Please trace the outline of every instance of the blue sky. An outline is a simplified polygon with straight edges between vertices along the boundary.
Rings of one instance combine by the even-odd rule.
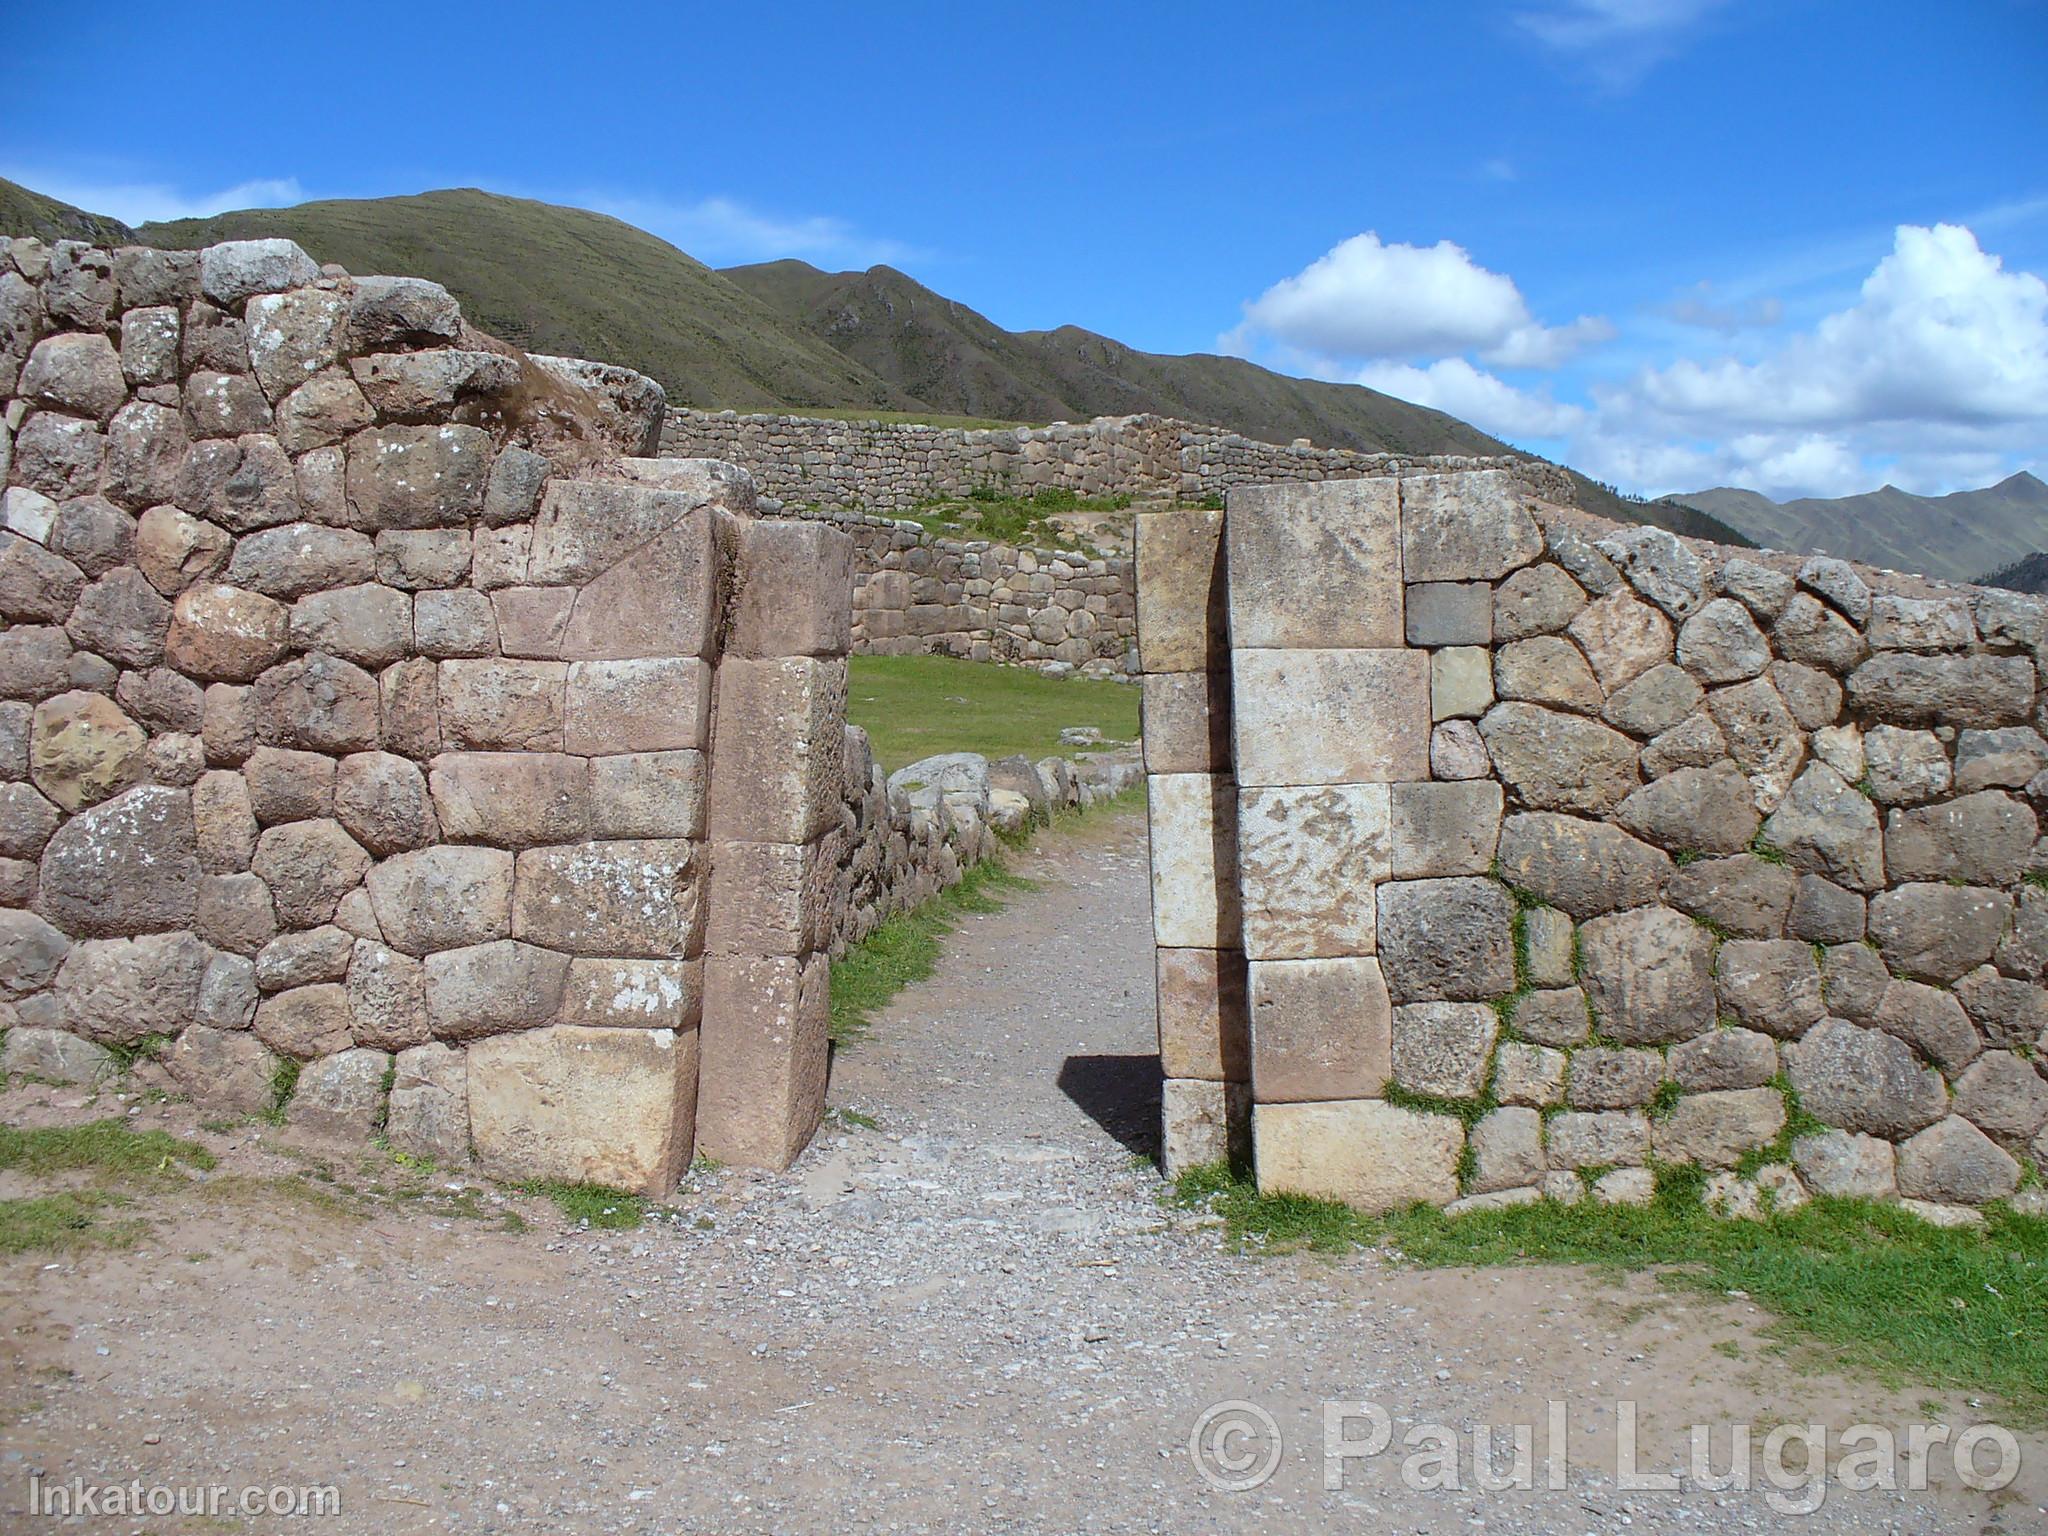
[[[1231,350],[1287,371],[1361,381],[1437,406],[1636,491],[1744,483],[1778,494],[1841,494],[1891,480],[1917,490],[1949,490],[2048,465],[2048,11],[2045,0],[1488,0],[1283,7],[894,6],[884,10],[787,0],[775,6],[461,4],[69,8],[61,25],[15,25],[0,61],[0,174],[129,221],[238,206],[472,185],[617,212],[715,265],[793,255],[834,269],[887,261],[1014,328],[1076,323],[1155,352]]]

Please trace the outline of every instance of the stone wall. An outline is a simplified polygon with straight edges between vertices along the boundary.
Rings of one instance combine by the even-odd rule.
[[[239,242],[187,253],[0,241],[0,522],[0,1012],[7,1069],[86,1082],[126,1049],[154,1047],[172,1083],[202,1102],[251,1113],[283,1104],[287,1121],[359,1136],[380,1130],[401,1150],[491,1171],[666,1190],[697,1144],[725,1159],[786,1164],[822,1112],[829,883],[811,873],[840,808],[851,542],[822,524],[755,519],[753,482],[732,465],[635,458],[659,419],[659,392],[625,371],[529,358],[471,330],[438,284],[320,270],[289,241]]]
[[[2048,790],[2041,673],[2048,611],[2039,600],[1796,557],[1720,548],[1543,504],[1511,475],[1482,472],[1233,491],[1227,513],[1173,512],[1139,519],[1138,561],[1168,1167],[1249,1153],[1262,1188],[1297,1190],[1382,1210],[1407,1204],[1648,1199],[1660,1164],[1703,1169],[1706,1199],[1738,1215],[1824,1193],[1906,1199],[1934,1220],[1965,1220],[2048,1164],[2048,866],[2037,824]]]

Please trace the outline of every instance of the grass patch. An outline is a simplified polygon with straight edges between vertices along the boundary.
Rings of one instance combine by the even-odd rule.
[[[992,759],[1022,753],[1035,760],[1052,755],[1071,756],[1078,749],[1062,745],[1058,735],[1064,726],[1093,726],[1110,742],[1134,742],[1139,736],[1139,690],[1131,685],[1083,678],[1051,679],[1036,670],[932,656],[857,656],[850,658],[848,720],[868,731],[877,759],[889,772],[929,755],[952,751],[978,752]]]
[[[649,1202],[641,1196],[595,1184],[534,1180],[515,1185],[521,1192],[550,1199],[569,1221],[602,1230],[623,1230],[639,1227],[648,1212]]]
[[[216,1159],[204,1147],[158,1130],[137,1131],[121,1119],[107,1118],[80,1125],[25,1129],[0,1125],[0,1169],[16,1170],[33,1177],[84,1171],[105,1178],[139,1180],[177,1171],[179,1164],[202,1171],[214,1168]]]
[[[1699,1170],[1663,1171],[1655,1200],[1645,1207],[1537,1204],[1473,1212],[1455,1219],[1423,1206],[1383,1218],[1366,1217],[1339,1204],[1297,1196],[1261,1196],[1247,1178],[1219,1165],[1189,1171],[1167,1198],[1180,1205],[1213,1209],[1237,1241],[1272,1251],[1382,1245],[1425,1268],[1578,1263],[1616,1271],[1660,1267],[1665,1285],[1706,1294],[1741,1290],[1776,1315],[1778,1333],[1814,1352],[1817,1363],[1877,1378],[1891,1386],[1909,1382],[1996,1395],[2017,1418],[2048,1423],[2048,1220],[1989,1208],[1984,1228],[1939,1229],[1890,1204],[1821,1198],[1757,1222],[1718,1219],[1699,1203]]]
[[[109,1222],[102,1219],[107,1209],[126,1202],[107,1191],[91,1190],[0,1201],[0,1254],[13,1255],[35,1252],[73,1252],[96,1248],[126,1248],[140,1240],[148,1224],[133,1218]]]
[[[1125,510],[1133,499],[1124,493],[1088,498],[1066,488],[1046,488],[1027,494],[1012,494],[996,487],[978,487],[963,498],[947,498],[927,503],[912,513],[912,518],[931,533],[1036,548],[1070,550],[1080,548],[1074,536],[1051,520],[1057,515],[1076,512],[1105,513]]]
[[[806,405],[792,412],[806,419],[824,419],[851,422],[878,422],[886,424],[925,425],[966,430],[999,430],[1048,425],[1041,422],[1035,423],[961,415],[938,414],[927,412],[879,410],[858,407],[846,408],[819,407]]]
[[[914,909],[892,916],[832,964],[830,990],[830,1039],[842,1047],[863,1038],[872,1028],[873,1017],[907,985],[930,977],[939,958],[941,937],[952,931],[961,915],[991,913],[1002,909],[1011,893],[1035,888],[1035,883],[1008,870],[998,859],[988,859],[972,867],[958,884]]]
[[[142,1062],[156,1059],[171,1045],[171,1037],[161,1033],[151,1033],[132,1041],[116,1042],[105,1047],[111,1059],[112,1070],[118,1075],[126,1075]]]
[[[825,1113],[826,1121],[845,1129],[876,1131],[881,1130],[881,1123],[877,1118],[855,1110],[835,1106],[827,1109]]]
[[[286,1108],[294,1095],[303,1064],[293,1057],[280,1056],[273,1071],[271,1084],[272,1104],[263,1117],[272,1124],[282,1124]]]

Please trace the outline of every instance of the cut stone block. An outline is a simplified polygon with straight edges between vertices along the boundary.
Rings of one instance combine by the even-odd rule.
[[[562,655],[574,659],[708,656],[717,627],[722,569],[708,511],[700,511],[635,551],[580,590],[562,641]],[[542,580],[538,530],[528,572],[531,579]]]
[[[726,660],[718,674],[718,745],[711,764],[710,836],[721,841],[807,843],[838,823],[843,787],[846,662],[842,659],[788,658],[769,660]]]
[[[1251,1160],[1251,1107],[1248,1084],[1168,1077],[1162,1084],[1162,1171],[1170,1180],[1191,1169],[1224,1162],[1240,1167]]]
[[[443,661],[438,668],[438,706],[441,731],[449,746],[484,750],[561,751],[567,667],[561,661],[489,659]]]
[[[1237,796],[1228,777],[1197,774],[1151,775],[1148,805],[1155,942],[1175,948],[1236,948],[1241,942],[1242,927],[1237,860]]]
[[[1409,585],[1405,601],[1405,637],[1408,645],[1429,648],[1449,646],[1489,646],[1493,638],[1493,588],[1486,582],[1434,582]]]
[[[442,951],[427,956],[424,963],[426,1009],[435,1037],[461,1041],[554,1022],[558,1014],[570,963],[568,956],[518,941],[500,940],[476,946]]]
[[[1391,1007],[1378,963],[1370,958],[1251,961],[1249,984],[1253,1089],[1260,1103],[1377,1098],[1392,1074]]]
[[[1544,550],[1543,534],[1523,504],[1525,494],[1512,475],[1502,469],[1405,477],[1400,483],[1403,571],[1407,582],[1498,580],[1538,558]]]
[[[1230,641],[1235,648],[1351,647],[1390,648],[1404,644],[1398,482],[1389,476],[1340,481],[1236,487],[1229,493],[1226,523]]]
[[[1380,783],[1246,789],[1240,792],[1237,825],[1237,852],[1246,953],[1254,960],[1371,954],[1375,940],[1374,886],[1389,876],[1388,787]]]
[[[1250,1078],[1246,958],[1240,950],[1158,948],[1156,954],[1156,998],[1162,1072],[1167,1077],[1242,1082]]]
[[[1227,588],[1222,559],[1223,513],[1190,510],[1142,514],[1136,519],[1137,617],[1141,661],[1146,672],[1203,672],[1225,667],[1229,657]]]
[[[1397,1001],[1482,1000],[1510,994],[1515,988],[1511,898],[1496,882],[1474,877],[1388,882],[1377,891],[1378,948],[1390,988]]]
[[[575,662],[568,668],[564,736],[565,750],[586,755],[703,748],[707,741],[710,712],[711,667],[699,658],[649,659]]]
[[[1422,1114],[1372,1099],[1332,1103],[1260,1104],[1253,1109],[1256,1166],[1260,1193],[1293,1193],[1340,1200],[1373,1215],[1402,1209],[1416,1202],[1444,1205],[1458,1196],[1458,1165],[1466,1142],[1461,1122],[1451,1117]]]
[[[1478,719],[1491,706],[1495,698],[1492,653],[1483,647],[1451,647],[1434,652],[1430,659],[1431,716],[1434,721],[1462,718]]]
[[[850,649],[853,541],[845,532],[820,521],[792,520],[751,520],[742,525],[737,571],[728,619],[725,654],[739,657],[842,656]]]
[[[388,858],[369,870],[367,885],[377,921],[389,945],[414,956],[509,936],[515,863],[511,852],[478,847],[440,846]]]
[[[696,1029],[701,1017],[703,993],[703,960],[667,961],[641,959],[578,958],[571,962],[561,1004],[562,1022],[596,1027]]]
[[[1152,673],[1143,677],[1143,745],[1145,765],[1150,774],[1229,772],[1231,748],[1230,683],[1228,673]]]
[[[829,947],[833,895],[838,873],[839,841],[831,839],[817,843],[720,843],[714,848],[714,890],[707,917],[706,945],[710,952],[731,955],[801,955]]]
[[[1393,1011],[1393,1078],[1404,1090],[1437,1098],[1477,1099],[1486,1081],[1491,1054],[1498,1029],[1498,1019],[1491,1006],[1476,1003],[1428,1002],[1406,1004]]]
[[[456,1169],[469,1161],[469,1120],[466,1052],[435,1041],[399,1052],[395,1060],[395,1073],[387,1107],[386,1136],[394,1150]]]
[[[1430,732],[1429,656],[1420,650],[1287,650],[1233,652],[1234,757],[1238,782],[1248,786],[1400,782],[1427,779]]]
[[[446,838],[516,849],[535,845],[574,842],[590,832],[589,771],[583,758],[543,752],[452,752],[434,758],[429,777],[435,813]]]
[[[512,937],[572,955],[682,959],[698,954],[703,936],[700,869],[694,845],[685,840],[644,840],[589,841],[580,845],[529,849],[518,854],[512,909]]]
[[[589,760],[589,790],[592,835],[602,838],[695,838],[704,835],[707,768],[703,752],[674,750],[598,757]]]
[[[1390,786],[1391,873],[1396,879],[1487,874],[1496,853],[1503,803],[1501,786],[1488,780],[1453,783],[1403,783]]]
[[[703,1064],[698,1099],[698,1137],[704,1154],[728,1163],[779,1170],[788,1166],[808,1142],[822,1117],[828,1064],[829,960],[822,955],[809,957],[712,956],[706,962],[702,1035]]]
[[[468,1048],[467,1078],[471,1135],[479,1163],[490,1176],[510,1179],[552,1179],[600,1185],[659,1197],[671,1192],[691,1153],[698,1047],[694,1031],[553,1027],[491,1037]]]

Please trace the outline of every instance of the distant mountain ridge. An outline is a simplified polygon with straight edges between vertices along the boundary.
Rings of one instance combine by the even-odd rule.
[[[881,410],[1041,422],[1149,412],[1221,426],[1254,438],[1420,456],[1514,454],[1513,447],[1451,416],[1358,386],[1292,378],[1232,357],[1153,355],[1077,327],[1014,334],[889,267],[831,274],[792,260],[716,271],[648,232],[606,215],[464,188],[371,200],[336,200],[145,225],[136,230],[0,182],[0,233],[52,231],[52,236],[194,248],[224,240],[281,236],[356,273],[416,274],[447,285],[474,323],[523,348],[619,363],[659,379],[675,403],[743,410]],[[1575,474],[1581,506],[1621,520],[1654,522],[1703,538],[1744,541],[1712,516],[1689,507],[1631,502]]]
[[[1839,498],[1806,498],[1780,503],[1753,491],[1725,487],[1663,498],[1665,502],[1699,509],[1732,526],[1759,545],[1781,549],[1824,552],[1882,567],[1968,581],[2048,547],[2048,484],[2024,470],[1992,486],[1935,497],[1915,495],[1888,484],[1874,492]]]

